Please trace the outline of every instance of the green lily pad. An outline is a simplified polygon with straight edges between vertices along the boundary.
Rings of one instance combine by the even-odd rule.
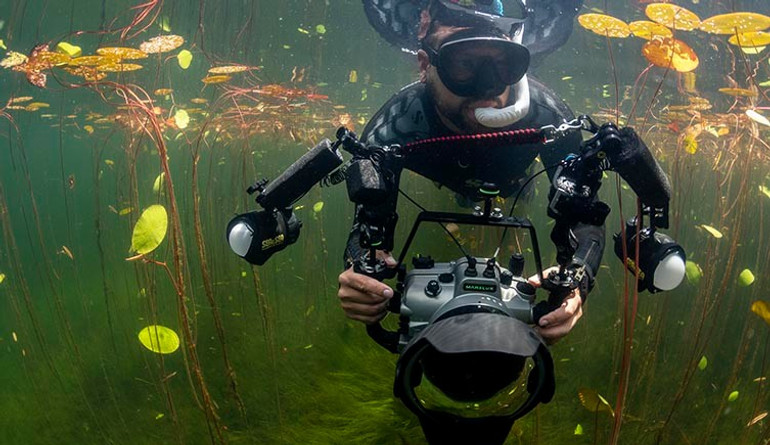
[[[687,279],[690,284],[697,285],[701,279],[703,274],[702,270],[698,264],[692,261],[687,260],[685,268],[686,270],[686,275]]]
[[[158,325],[150,325],[141,330],[138,335],[139,340],[141,344],[151,351],[161,354],[169,354],[174,352],[180,347],[180,341],[178,335],[170,328]]]
[[[324,204],[323,201],[318,201],[320,202],[316,202],[313,206],[313,211],[316,213],[320,213],[323,208]]]
[[[188,113],[182,109],[178,109],[174,115],[174,121],[179,129],[185,129],[189,125],[190,119]]]
[[[131,252],[135,252],[139,254],[146,254],[151,252],[157,248],[162,242],[166,235],[168,223],[168,219],[166,209],[160,205],[153,205],[144,210],[134,228],[132,238]]]
[[[159,24],[160,28],[165,32],[171,32],[170,20],[168,16],[164,15],[160,18]]]
[[[595,390],[588,388],[580,388],[578,391],[578,396],[583,406],[591,412],[607,412],[614,418],[614,412],[608,401]]]
[[[154,193],[158,193],[162,192],[164,186],[165,172],[161,172],[156,178],[153,185],[153,191]]]
[[[702,371],[705,370],[708,364],[708,360],[707,360],[706,356],[702,356],[698,364],[698,368]]]
[[[752,272],[748,269],[744,269],[738,276],[738,281],[739,285],[743,287],[747,287],[751,285],[755,281],[755,277]]]
[[[192,53],[188,50],[181,50],[177,55],[178,64],[181,68],[186,70],[190,65],[192,61],[193,57]]]
[[[729,402],[734,402],[739,397],[739,393],[738,391],[734,391],[729,394],[728,399]]]

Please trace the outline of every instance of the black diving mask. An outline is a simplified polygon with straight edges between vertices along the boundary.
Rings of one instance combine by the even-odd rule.
[[[492,97],[500,95],[507,87],[516,83],[525,75],[529,65],[530,55],[528,50],[523,46],[505,38],[488,36],[480,36],[472,30],[458,32],[439,46],[438,50],[431,48],[424,39],[422,46],[430,58],[430,63],[435,66],[442,82],[454,94],[461,97]]]

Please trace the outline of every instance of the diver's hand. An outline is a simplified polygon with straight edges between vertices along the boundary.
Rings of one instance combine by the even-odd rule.
[[[582,307],[583,300],[581,296],[580,290],[576,288],[565,298],[560,307],[540,318],[539,323],[535,328],[548,344],[552,345],[568,334],[576,324],[583,314]],[[529,283],[536,287],[540,287],[541,284],[538,275],[528,278]],[[559,270],[556,266],[543,271],[543,276],[547,276],[551,270]]]
[[[376,323],[386,316],[388,303],[393,294],[393,290],[388,286],[373,278],[356,272],[352,266],[339,275],[339,285],[338,296],[341,306],[347,317],[368,324]],[[378,258],[383,259],[388,269],[396,266],[397,262],[388,251],[377,251]]]

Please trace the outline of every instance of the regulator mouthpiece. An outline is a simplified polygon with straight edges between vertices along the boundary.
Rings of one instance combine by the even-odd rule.
[[[529,113],[530,105],[530,96],[527,76],[525,74],[521,80],[514,85],[513,89],[516,99],[514,104],[504,108],[500,108],[488,107],[475,109],[474,114],[479,123],[490,128],[502,128],[512,125],[522,119]]]

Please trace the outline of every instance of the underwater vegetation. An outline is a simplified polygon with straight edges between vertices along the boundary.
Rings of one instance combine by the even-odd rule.
[[[425,444],[417,420],[391,396],[395,357],[373,345],[359,324],[347,321],[336,303],[337,276],[353,210],[342,187],[316,188],[295,209],[305,225],[299,242],[257,269],[231,254],[222,235],[229,217],[255,208],[245,189],[259,178],[272,177],[341,125],[358,129],[397,89],[416,79],[413,59],[377,40],[357,1],[78,1],[0,0],[0,370],[5,391],[0,404],[0,444],[99,443]],[[514,425],[507,443],[767,444],[770,440],[768,377],[770,338],[770,298],[766,293],[770,263],[770,96],[770,11],[766,2],[585,2],[569,43],[533,73],[564,97],[576,113],[635,127],[664,166],[673,186],[671,233],[687,249],[686,283],[670,293],[639,294],[630,275],[608,253],[582,320],[573,333],[553,348],[557,375],[557,396]],[[601,198],[612,204],[608,233],[637,212],[629,190],[609,174]],[[402,186],[428,208],[454,206],[451,194],[407,173]],[[523,208],[547,234],[544,201],[548,184],[540,180],[534,198]],[[483,235],[468,231],[460,237],[469,245],[484,244]],[[437,241],[434,255],[457,256],[456,250]],[[401,220],[410,222],[419,210],[405,206]],[[403,240],[409,223],[397,228]]]

